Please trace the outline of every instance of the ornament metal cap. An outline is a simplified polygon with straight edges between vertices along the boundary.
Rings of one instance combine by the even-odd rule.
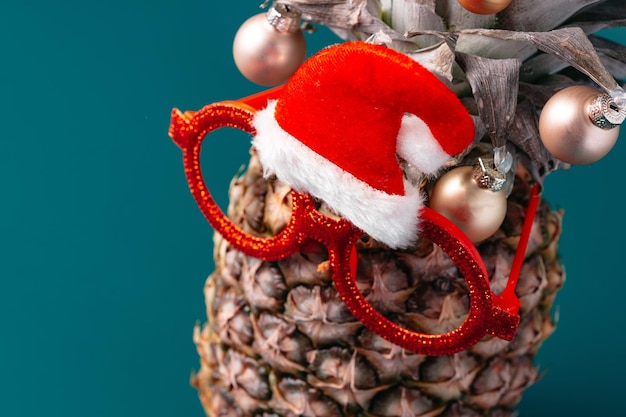
[[[591,100],[588,109],[589,118],[595,126],[599,127],[605,130],[612,129],[622,124],[626,118],[626,107],[619,107],[611,95],[607,94],[599,94]]]
[[[298,10],[292,7],[282,3],[274,3],[269,9],[267,13],[267,20],[274,29],[281,33],[292,33],[297,32],[300,28],[301,12]]]
[[[494,168],[486,167],[482,158],[478,158],[478,162],[473,167],[473,178],[476,182],[479,188],[489,190],[495,192],[502,190],[506,181],[506,174],[503,173]]]

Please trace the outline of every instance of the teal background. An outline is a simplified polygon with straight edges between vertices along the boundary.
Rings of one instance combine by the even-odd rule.
[[[27,1],[2,3],[0,11],[0,415],[10,417],[58,416],[69,417],[203,416],[203,411],[188,378],[199,362],[191,339],[194,324],[205,319],[202,286],[212,269],[212,233],[189,194],[183,174],[180,152],[167,137],[170,108],[197,109],[211,102],[244,96],[260,90],[237,73],[231,58],[232,38],[240,23],[258,11],[258,1],[229,2],[153,0],[70,1]],[[597,164],[554,174],[546,180],[546,199],[567,210],[561,250],[569,275],[557,301],[561,318],[557,332],[545,344],[537,361],[547,373],[525,396],[520,408],[522,416],[616,415],[622,408],[626,363],[623,359],[625,275],[624,271],[623,156],[626,150],[623,138],[609,156]],[[248,156],[246,140],[230,143],[218,136],[205,163],[215,165],[209,185],[224,205],[228,181]],[[308,38],[311,52],[337,39],[323,29]],[[626,42],[626,31],[614,30],[606,34]]]

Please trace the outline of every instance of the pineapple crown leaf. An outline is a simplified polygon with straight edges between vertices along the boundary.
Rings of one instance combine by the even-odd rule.
[[[408,55],[445,81],[461,98],[473,95],[474,103],[467,102],[468,107],[479,114],[477,129],[486,131],[493,146],[515,145],[514,153],[522,161],[528,161],[527,167],[539,183],[547,172],[567,166],[551,156],[538,137],[537,112],[556,91],[568,85],[593,82],[609,93],[622,91],[616,79],[626,79],[626,47],[591,34],[603,29],[626,25],[626,2],[619,0],[515,0],[500,13],[488,16],[475,15],[465,10],[456,0],[353,0],[349,2],[337,0],[280,0],[302,11],[303,20],[326,25],[345,40],[364,40],[385,45]],[[570,67],[576,69],[579,73],[568,72],[568,77],[557,75]],[[502,74],[499,78],[488,74]]]
[[[440,30],[445,29],[440,25],[445,25],[448,30],[482,27],[486,27],[517,31],[547,31],[565,24],[575,24],[585,22],[591,22],[613,26],[625,24],[614,16],[626,15],[626,4],[621,0],[553,0],[549,2],[542,0],[515,0],[505,9],[496,15],[482,16],[473,14],[467,11],[456,1],[419,0],[415,1],[381,0],[353,0],[348,2],[340,0],[281,0],[282,3],[295,7],[302,12],[302,18],[306,21],[318,23],[343,32],[352,32],[352,36],[363,39],[362,34],[369,34],[365,37],[382,30],[398,40],[402,38],[401,32],[410,28]]]
[[[519,77],[520,61],[515,59],[504,59],[494,60],[461,53],[457,53],[457,58],[472,88],[473,94],[476,99],[479,114],[495,147],[506,146],[507,133],[515,117]]]

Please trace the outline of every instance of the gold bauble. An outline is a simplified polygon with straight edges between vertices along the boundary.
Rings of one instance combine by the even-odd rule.
[[[507,7],[513,0],[459,0],[460,5],[467,10],[473,13],[483,15],[488,15],[497,13],[501,11]]]
[[[306,56],[306,41],[301,30],[281,32],[269,23],[266,13],[262,13],[249,18],[239,29],[235,36],[233,47],[233,54],[236,66],[247,79],[258,84],[268,86],[284,83],[297,69],[302,63]]]
[[[539,122],[539,131],[542,142],[551,154],[556,158],[564,162],[576,165],[593,163],[606,155],[614,146],[619,135],[619,127],[602,128],[594,124],[590,117],[590,109],[595,99],[603,94],[599,90],[586,86],[572,86],[559,91],[547,101],[540,115]]]
[[[495,192],[488,189],[480,188],[474,177],[474,169],[470,166],[464,166],[455,168],[443,175],[434,186],[430,199],[430,207],[446,217],[456,225],[474,242],[479,242],[493,235],[499,228],[505,217],[507,209],[506,192],[502,190]]]

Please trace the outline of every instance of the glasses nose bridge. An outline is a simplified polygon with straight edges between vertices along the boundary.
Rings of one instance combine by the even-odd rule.
[[[356,240],[364,233],[344,218],[334,219],[329,217],[319,212],[315,206],[313,199],[309,194],[302,193],[292,190],[292,218],[296,217],[295,224],[296,232],[299,233],[301,242],[305,239],[312,239],[325,246],[329,253],[334,252],[345,252],[353,246]]]

